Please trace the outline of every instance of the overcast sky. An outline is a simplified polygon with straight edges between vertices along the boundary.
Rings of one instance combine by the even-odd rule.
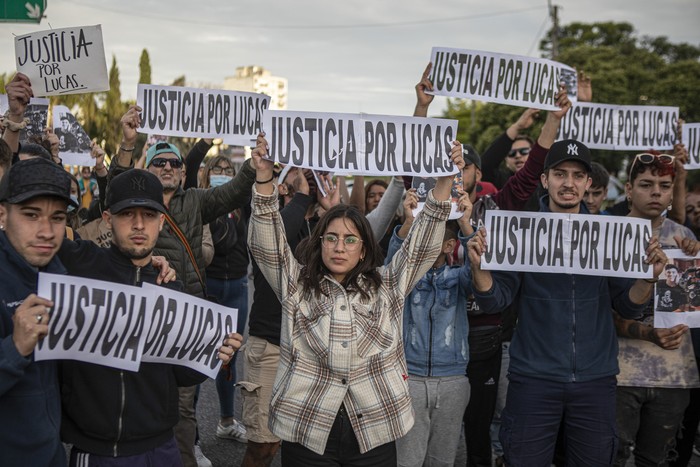
[[[114,54],[119,65],[122,97],[135,99],[139,58],[143,47],[150,52],[153,84],[167,84],[184,73],[188,82],[220,84],[239,66],[260,65],[289,80],[289,109],[296,110],[406,115],[412,113],[415,102],[413,89],[430,57],[431,47],[436,46],[482,50],[539,57],[539,41],[551,26],[546,1],[498,0],[487,2],[447,0],[429,2],[413,0],[348,0],[344,1],[282,0],[185,1],[179,0],[48,0],[46,17],[39,26],[0,22],[0,56],[3,64],[0,71],[13,71],[15,67],[13,36],[46,29],[102,24],[108,67]],[[632,23],[639,35],[666,36],[672,41],[700,45],[700,0],[554,0],[559,6],[560,23],[607,21],[626,21]],[[445,105],[445,98],[437,97],[429,115],[438,115]]]

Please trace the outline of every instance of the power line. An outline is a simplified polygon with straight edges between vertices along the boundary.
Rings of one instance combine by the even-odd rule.
[[[528,56],[532,56],[533,49],[534,49],[537,43],[540,39],[546,26],[548,22],[549,17],[547,16],[546,15],[529,49],[527,54]]]
[[[354,29],[396,27],[426,24],[431,24],[464,21],[516,14],[528,11],[543,9],[548,7],[542,6],[517,9],[512,9],[496,12],[462,16],[455,16],[447,18],[442,18],[384,23],[372,23],[321,25],[310,24],[306,25],[297,25],[281,24],[275,25],[267,24],[236,23],[198,20],[190,18],[167,17],[154,13],[138,12],[138,17],[165,21],[207,26],[221,26],[238,28],[257,29],[297,30]],[[135,12],[131,9],[124,9],[112,8],[103,5],[99,6],[75,0],[66,0],[67,2],[86,7],[128,16],[133,18]]]

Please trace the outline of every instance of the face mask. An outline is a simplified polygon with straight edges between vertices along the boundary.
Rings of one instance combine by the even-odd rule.
[[[80,204],[77,195],[75,195],[71,194],[70,196],[71,200],[78,204]],[[69,205],[67,209],[67,212],[72,212],[76,209],[73,205]]]
[[[217,187],[222,185],[226,183],[231,180],[232,180],[232,176],[222,175],[217,175],[214,174],[210,175],[210,186],[213,187]]]

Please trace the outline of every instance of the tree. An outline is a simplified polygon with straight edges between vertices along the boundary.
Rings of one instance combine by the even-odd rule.
[[[104,105],[101,112],[104,117],[105,121],[103,137],[105,142],[104,147],[108,154],[116,154],[120,143],[121,133],[120,119],[127,109],[121,98],[119,71],[115,55],[113,59],[109,72],[109,80],[110,88],[105,97]]]
[[[139,79],[139,83],[146,84],[151,84],[151,71],[150,58],[147,49],[144,48],[141,54],[139,64],[139,72],[140,70]]]

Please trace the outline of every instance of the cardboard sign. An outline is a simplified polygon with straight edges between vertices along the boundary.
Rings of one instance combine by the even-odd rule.
[[[574,214],[542,213],[530,213],[510,211],[490,210],[486,212],[485,224],[488,248],[482,259],[482,269],[489,270],[525,271],[635,278],[651,278],[653,274],[652,267],[644,262],[646,256],[645,251],[652,234],[651,222],[647,220],[621,217]]]
[[[109,90],[109,82],[105,57],[101,25],[47,30],[15,37],[15,51],[17,70],[28,76],[35,96],[47,96],[105,91]]]
[[[136,372],[142,361],[167,363],[189,367],[214,379],[219,369],[218,350],[227,334],[235,331],[237,323],[237,310],[220,306],[193,296],[150,284],[137,287],[63,275],[39,273],[38,295],[53,301],[48,335],[38,343],[34,353],[35,361],[65,359],[88,362]]]
[[[649,106],[627,106],[581,102],[577,102],[562,119],[558,133],[557,140],[572,139],[577,140],[592,149],[631,150],[647,150],[651,149],[662,150],[672,149],[677,140],[676,130],[677,126],[679,109],[675,107]]]
[[[569,99],[573,104],[577,98],[577,75],[574,69],[566,65],[546,59],[473,50],[435,47],[431,51],[432,70],[429,77],[434,87],[434,94],[448,97],[467,98],[478,100],[546,110],[559,110],[555,103],[560,84],[564,84],[567,89]]]
[[[92,167],[95,166],[95,159],[91,157],[91,141],[89,136],[66,106],[58,105],[53,107],[53,126],[54,132],[59,139],[59,156],[62,160],[63,164],[68,165],[88,166]]]
[[[681,140],[687,149],[689,158],[689,163],[683,166],[689,170],[700,168],[700,123],[684,123],[682,126],[682,131]]]
[[[379,175],[416,175],[426,177],[436,177],[457,173],[459,169],[450,162],[451,147],[457,133],[457,120],[357,114],[282,111],[267,111],[265,115],[263,126],[267,136],[270,158],[279,163],[343,175],[350,174]]]
[[[250,146],[261,130],[263,116],[270,105],[270,97],[263,94],[246,92],[202,89],[182,87],[162,86],[139,84],[137,94],[137,105],[143,109],[141,125],[139,132],[166,136],[216,138],[222,138],[225,143],[235,145]]]
[[[684,324],[690,327],[700,327],[700,255],[693,257],[688,257],[679,249],[664,250],[669,260],[655,287],[654,300],[654,327],[663,328],[669,328],[679,324]]]

